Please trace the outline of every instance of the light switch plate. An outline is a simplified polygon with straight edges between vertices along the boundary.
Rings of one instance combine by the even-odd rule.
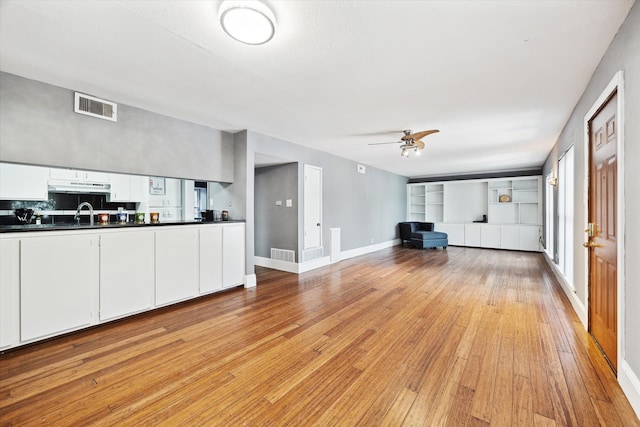
[[[286,202],[286,207],[292,207],[292,199],[287,199]]]
[[[276,206],[282,206],[282,202],[281,200],[277,200],[275,203]]]

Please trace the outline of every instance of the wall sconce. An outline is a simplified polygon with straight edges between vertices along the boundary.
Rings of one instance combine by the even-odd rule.
[[[558,182],[558,181],[557,177],[554,177],[551,176],[547,177],[547,183],[552,186],[555,187],[557,186]]]

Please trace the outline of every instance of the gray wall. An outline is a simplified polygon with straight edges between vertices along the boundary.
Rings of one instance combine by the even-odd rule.
[[[296,251],[296,259],[299,260],[298,247],[298,165],[294,163],[255,169],[255,256],[270,258],[270,248],[276,248]],[[286,207],[286,199],[292,199],[292,207]],[[280,201],[281,205],[277,206],[275,201]]]
[[[233,181],[233,140],[231,134],[204,126],[176,119],[120,104],[118,106],[118,123],[73,113],[74,92],[69,90],[6,73],[0,71],[0,161],[75,168],[101,171],[227,182]]]
[[[304,163],[323,168],[323,213],[322,242],[328,256],[329,228],[341,227],[341,250],[345,251],[364,247],[374,243],[387,242],[398,238],[397,223],[406,220],[406,190],[407,178],[367,166],[365,175],[357,173],[357,163],[340,157],[265,135],[250,131],[245,131],[234,135],[234,143],[237,151],[246,141],[246,151],[244,155],[236,151],[235,166],[236,171],[234,187],[241,192],[242,188],[237,186],[238,181],[246,178],[246,213],[248,237],[247,242],[247,256],[254,255],[253,229],[254,219],[254,158],[256,152],[298,163],[298,182],[302,182]],[[303,247],[303,234],[301,229],[303,222],[303,185],[298,185],[298,255]],[[238,169],[245,167],[247,171],[239,177]],[[248,264],[248,273],[253,273],[253,265]]]
[[[624,73],[625,118],[623,131],[625,144],[619,165],[624,171],[625,204],[624,213],[624,250],[617,255],[624,258],[625,270],[619,273],[626,281],[623,317],[626,347],[622,352],[625,361],[633,371],[636,377],[640,379],[640,339],[638,333],[640,329],[640,284],[640,219],[640,128],[640,4],[636,2],[618,33],[602,59],[546,161],[543,170],[545,175],[552,170],[557,177],[557,160],[571,145],[575,145],[575,196],[574,253],[576,254],[574,264],[574,280],[577,298],[587,307],[587,278],[585,273],[587,268],[582,245],[584,238],[585,198],[584,189],[586,174],[584,164],[586,145],[584,138],[584,118],[616,73],[622,69]]]

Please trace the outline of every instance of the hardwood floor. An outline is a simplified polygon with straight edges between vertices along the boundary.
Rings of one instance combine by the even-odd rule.
[[[250,290],[239,288],[13,351],[0,357],[0,422],[4,425],[63,425],[352,426],[554,426],[636,426],[640,423],[618,385],[614,375],[567,302],[541,254],[451,247],[447,250],[417,250],[395,247],[299,275],[258,268],[258,287]]]

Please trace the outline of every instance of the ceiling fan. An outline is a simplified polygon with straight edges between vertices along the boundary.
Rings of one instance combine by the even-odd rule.
[[[439,130],[428,130],[414,133],[410,130],[404,130],[403,132],[404,134],[399,141],[391,142],[375,143],[371,143],[368,145],[378,145],[400,143],[401,155],[404,157],[408,157],[412,149],[416,155],[419,155],[420,151],[425,148],[425,143],[421,139],[426,136],[435,133],[439,132]]]

